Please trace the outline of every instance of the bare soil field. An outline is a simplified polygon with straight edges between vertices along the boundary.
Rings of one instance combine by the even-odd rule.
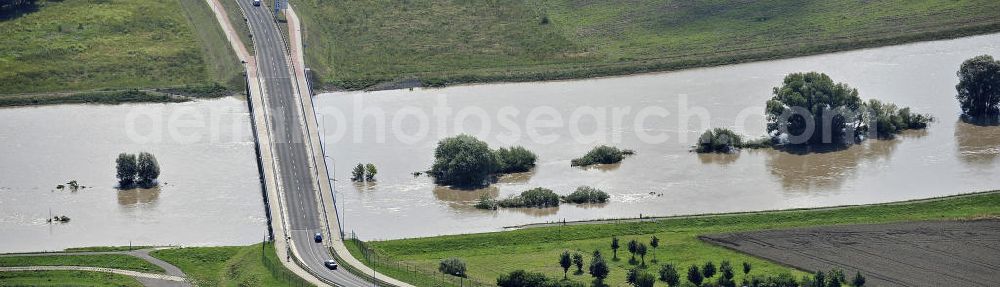
[[[851,225],[735,233],[700,236],[701,240],[811,272],[836,268],[842,269],[850,278],[857,270],[867,277],[870,286],[1000,286],[1000,219],[967,221],[936,221],[862,225]]]

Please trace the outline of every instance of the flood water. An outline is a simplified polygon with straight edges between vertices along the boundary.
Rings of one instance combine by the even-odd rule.
[[[68,247],[138,245],[244,245],[259,241],[263,238],[266,227],[248,111],[245,101],[228,98],[177,104],[130,104],[109,106],[87,105],[67,105],[0,109],[0,252],[19,252],[63,249]],[[115,187],[115,160],[118,153],[148,151],[155,155],[161,167],[160,187],[152,189],[119,191]],[[45,219],[52,215],[66,215],[72,220],[67,223],[48,224]],[[85,188],[74,191],[55,188],[74,179]]]
[[[981,54],[1000,56],[1000,34],[989,35],[773,61],[654,74],[571,81],[475,85],[433,89],[333,93],[316,96],[316,108],[322,119],[327,151],[333,168],[346,231],[365,239],[387,239],[502,230],[504,226],[550,221],[748,211],[873,203],[932,197],[1000,188],[1000,127],[978,127],[959,122],[959,104],[954,100],[957,69],[963,60]],[[927,130],[908,132],[893,140],[870,140],[842,151],[801,155],[771,150],[745,151],[730,155],[699,155],[688,151],[707,127],[729,127],[749,136],[764,135],[764,104],[788,72],[823,71],[836,80],[858,88],[863,99],[876,98],[933,115],[937,120]],[[537,166],[532,172],[505,177],[487,189],[469,191],[437,186],[427,177],[410,175],[430,168],[436,143],[442,137],[469,132],[490,143],[491,147],[522,145],[538,154]],[[545,187],[564,195],[581,185],[595,186],[611,194],[610,202],[600,206],[563,205],[557,208],[478,210],[472,206],[483,193],[500,198],[534,187]],[[633,149],[638,153],[616,165],[587,168],[571,167],[569,162],[600,143]],[[378,165],[377,183],[350,183],[350,169],[361,161]],[[708,125],[698,115],[707,115]]]

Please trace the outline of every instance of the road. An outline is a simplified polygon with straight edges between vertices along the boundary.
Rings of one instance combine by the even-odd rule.
[[[372,283],[350,273],[343,268],[330,271],[322,263],[334,258],[323,244],[314,242],[313,237],[315,233],[321,233],[327,223],[325,215],[321,209],[321,203],[317,189],[317,178],[327,178],[314,175],[315,171],[310,168],[310,147],[306,136],[304,116],[311,115],[311,111],[306,112],[296,94],[297,90],[289,64],[287,52],[282,36],[274,20],[271,8],[265,5],[253,6],[251,0],[236,0],[245,13],[253,39],[256,61],[260,79],[264,87],[264,104],[271,140],[270,144],[277,167],[277,180],[284,206],[287,231],[300,260],[311,273],[327,281],[343,286],[372,286]]]

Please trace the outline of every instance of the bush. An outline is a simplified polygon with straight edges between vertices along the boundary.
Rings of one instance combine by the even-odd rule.
[[[880,138],[891,138],[896,134],[905,130],[912,129],[922,129],[927,127],[928,123],[933,120],[932,116],[919,114],[913,114],[908,107],[900,109],[894,104],[890,103],[885,103],[872,99],[865,105],[868,109],[864,115],[864,119],[867,124],[868,129],[874,128],[875,135]]]
[[[556,280],[546,277],[543,273],[529,272],[522,270],[516,270],[506,274],[500,275],[497,279],[497,286],[502,287],[583,287],[583,284],[577,282]]]
[[[507,208],[532,207],[541,208],[558,206],[560,201],[559,196],[549,189],[541,188],[535,188],[523,192],[517,196],[512,196],[497,202],[497,206]]]
[[[501,148],[495,151],[495,155],[499,164],[499,173],[513,173],[530,171],[535,165],[537,156],[530,151],[520,146],[508,148]]]
[[[438,270],[442,273],[460,277],[466,277],[466,267],[465,263],[461,260],[457,258],[449,258],[441,261]]]
[[[721,128],[717,128],[713,130],[707,130],[699,137],[696,152],[701,153],[728,153],[736,151],[739,148],[743,146],[743,140],[741,136],[728,129]]]
[[[499,169],[499,165],[495,156],[486,143],[468,135],[463,135],[442,139],[435,150],[435,161],[430,172],[438,183],[449,185],[472,186],[481,186],[487,183]]]
[[[611,164],[620,162],[625,157],[625,152],[615,147],[612,147],[603,145],[594,148],[582,157],[571,160],[571,166],[587,166],[595,164]],[[630,154],[634,154],[634,151],[628,150]]]
[[[958,93],[956,97],[960,104],[964,116],[974,119],[985,120],[996,120],[998,115],[1000,115],[1000,62],[989,55],[982,55],[967,60],[962,64],[957,74],[960,80],[956,87]]]
[[[609,195],[605,192],[595,188],[587,186],[580,186],[572,193],[562,198],[565,202],[580,204],[591,203],[605,203],[609,199]]]
[[[796,281],[793,276],[787,273],[782,273],[775,276],[753,276],[749,281],[748,287],[798,287],[800,282]],[[808,284],[803,279],[802,286],[806,286]]]
[[[478,209],[483,209],[494,210],[498,209],[498,202],[495,200],[489,197],[490,196],[484,193],[479,199],[475,206]]]

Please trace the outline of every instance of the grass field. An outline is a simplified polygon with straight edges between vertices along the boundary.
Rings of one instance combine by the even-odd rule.
[[[1000,191],[930,200],[838,208],[797,210],[675,218],[655,221],[611,224],[591,224],[535,228],[501,232],[373,242],[366,243],[377,252],[394,260],[426,270],[435,270],[441,259],[455,257],[463,259],[468,264],[468,274],[483,281],[493,280],[501,274],[518,269],[541,272],[553,277],[562,277],[562,271],[558,263],[559,254],[565,250],[577,251],[585,255],[585,261],[589,263],[591,251],[598,249],[607,257],[611,257],[610,241],[612,236],[618,236],[623,244],[633,239],[647,243],[653,234],[661,239],[661,246],[646,256],[647,263],[655,257],[660,263],[672,263],[685,269],[692,264],[702,264],[706,261],[730,260],[738,268],[743,260],[753,264],[753,275],[789,273],[798,278],[805,273],[700,241],[697,236],[705,234],[798,227],[925,220],[960,219],[1000,216]],[[626,271],[630,267],[628,250],[624,248],[618,251],[619,261],[610,261],[612,271],[606,282],[611,286],[624,286]],[[378,270],[390,275],[414,273],[385,265],[377,265]],[[570,275],[570,279],[589,284],[591,279],[588,274]],[[432,275],[414,279],[399,278],[416,282],[433,282]],[[659,264],[650,264],[647,270],[652,273],[659,269]],[[737,271],[737,283],[743,279],[741,272]],[[353,254],[359,257],[359,250],[355,245]]]
[[[6,256],[0,257],[0,267],[35,266],[80,266],[101,267],[136,271],[152,273],[164,273],[163,269],[144,260],[136,257],[122,254],[102,254],[98,255],[50,255],[28,256]]]
[[[269,244],[265,245],[263,249],[261,244],[256,245],[233,247],[198,247],[160,250],[152,252],[153,256],[168,262],[180,268],[199,286],[306,286],[304,282],[282,266],[275,252],[273,245]]]
[[[214,82],[238,91],[243,89],[242,69],[206,3],[199,0],[74,0],[54,1],[40,0],[37,11],[10,18],[0,19],[0,98],[16,94],[38,94],[73,91],[138,89],[210,85]]]
[[[882,1],[818,0],[739,1],[734,0],[686,1],[676,0],[592,1],[552,0],[472,1],[437,0],[419,1],[381,0],[352,1],[292,0],[305,26],[307,62],[326,84],[345,89],[359,89],[386,82],[418,78],[426,85],[492,81],[524,81],[586,77],[666,70],[778,58],[1000,31],[1000,2],[991,0],[886,0]]]
[[[0,286],[76,286],[99,287],[138,287],[143,286],[140,282],[130,277],[122,275],[97,272],[75,271],[26,271],[22,272],[0,272]]]

